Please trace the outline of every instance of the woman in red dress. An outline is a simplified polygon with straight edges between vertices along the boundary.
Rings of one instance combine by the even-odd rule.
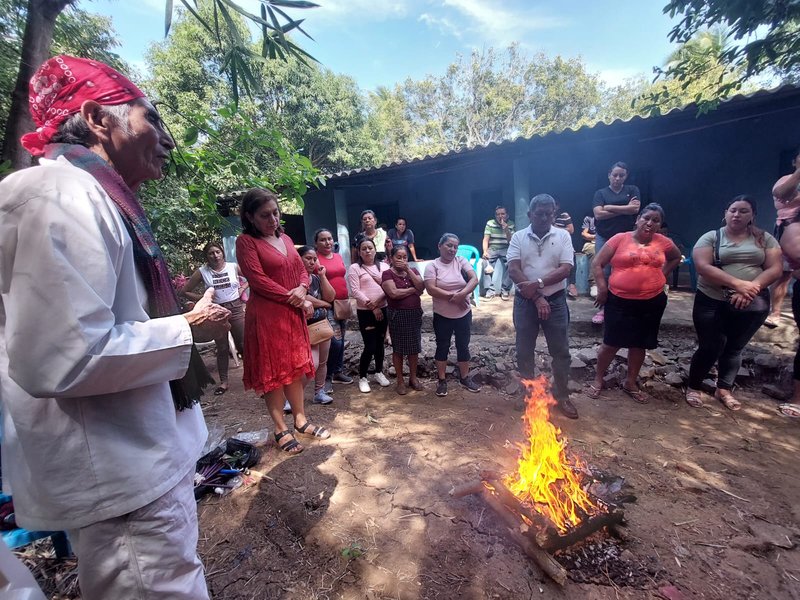
[[[250,285],[251,293],[245,316],[245,355],[243,380],[245,389],[253,389],[264,398],[271,417],[275,424],[275,439],[281,449],[291,454],[298,454],[303,448],[288,429],[284,420],[284,397],[289,401],[294,417],[294,433],[322,439],[330,438],[330,434],[325,428],[311,424],[304,414],[303,377],[314,377],[314,371],[305,314],[311,307],[305,299],[309,283],[309,277],[291,239],[282,232],[277,196],[266,190],[254,188],[245,193],[240,213],[244,231],[236,240],[237,262]]]

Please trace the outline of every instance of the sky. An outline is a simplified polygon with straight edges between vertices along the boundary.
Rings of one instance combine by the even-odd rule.
[[[662,11],[665,0],[318,0],[319,8],[291,11],[294,18],[305,18],[304,28],[314,39],[299,39],[300,45],[323,65],[335,72],[352,76],[364,91],[373,90],[379,86],[392,86],[408,78],[421,79],[429,74],[441,75],[458,54],[469,55],[474,49],[503,48],[516,41],[528,53],[543,52],[551,56],[582,57],[590,71],[597,73],[611,86],[637,74],[651,76],[653,65],[662,65],[673,48],[668,41],[668,34],[674,23]],[[111,16],[121,43],[118,53],[141,72],[146,73],[144,57],[149,44],[163,39],[165,0],[84,0],[78,5],[85,10]],[[258,13],[258,0],[239,0],[243,7]]]

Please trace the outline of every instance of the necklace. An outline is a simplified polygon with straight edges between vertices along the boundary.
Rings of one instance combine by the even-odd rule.
[[[536,244],[539,258],[543,255],[543,248],[547,241],[548,235],[550,232],[548,231],[544,236],[544,237],[540,239],[537,234],[533,233],[532,238]]]

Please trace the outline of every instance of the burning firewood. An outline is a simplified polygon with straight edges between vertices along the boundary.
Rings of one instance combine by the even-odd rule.
[[[562,439],[560,430],[550,422],[549,408],[556,403],[547,390],[545,379],[540,379],[525,382],[528,393],[524,419],[528,444],[522,446],[517,471],[509,475],[486,470],[480,472],[480,481],[470,482],[453,489],[450,493],[455,499],[478,493],[506,525],[509,537],[549,576],[562,586],[566,581],[566,570],[547,552],[565,548],[582,540],[602,528],[616,531],[624,516],[622,511],[607,504],[586,491],[584,484],[587,471],[583,463],[565,452],[566,441]]]

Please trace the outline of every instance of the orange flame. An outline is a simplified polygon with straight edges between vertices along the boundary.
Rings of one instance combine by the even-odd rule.
[[[600,510],[581,487],[575,468],[583,466],[576,458],[568,458],[564,449],[567,442],[560,438],[561,431],[550,422],[550,407],[557,403],[549,392],[547,382],[542,376],[534,380],[522,381],[527,390],[526,402],[527,406],[523,418],[528,439],[528,445],[520,445],[521,454],[517,473],[506,476],[503,482],[517,498],[548,518],[562,533],[579,524],[582,520],[578,513],[578,507],[587,515],[597,514]]]

